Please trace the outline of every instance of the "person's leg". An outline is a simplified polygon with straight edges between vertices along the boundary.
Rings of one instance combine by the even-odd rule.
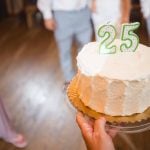
[[[103,17],[100,13],[97,12],[95,13],[96,12],[92,13],[92,19],[94,30],[95,39],[96,41],[100,41],[100,38],[98,34],[98,31],[101,25],[104,25],[102,24],[107,23],[106,19],[104,18]]]
[[[150,16],[149,16],[146,21],[147,23],[147,28],[149,39],[150,42]]]
[[[73,69],[72,60],[72,55],[71,50],[73,37],[68,37],[67,39],[63,39],[63,40],[57,42],[59,49],[60,62],[64,77],[66,82],[69,82],[71,80],[75,73]]]
[[[14,129],[10,121],[7,113],[3,103],[2,99],[0,99],[0,138],[1,138],[7,142],[14,144],[17,148],[18,147],[22,148],[26,146],[27,144],[22,135],[17,133]]]
[[[75,27],[76,25],[75,31],[76,29],[75,33],[75,37],[79,45],[79,49],[77,50],[81,50],[82,47],[86,44],[90,42],[91,42],[92,38],[93,30],[92,31],[91,17],[90,13],[88,9],[89,8],[86,8],[82,10],[83,11],[78,12],[76,24]]]
[[[100,25],[94,24],[94,30],[95,40],[98,41],[100,40],[100,38],[98,34],[98,30],[99,26]]]
[[[60,60],[60,64],[62,69],[65,80],[65,82],[69,82],[71,80],[75,73],[74,72],[72,61],[72,55],[71,51],[73,38],[73,33],[72,24],[70,20],[72,19],[73,22],[73,20],[71,14],[71,12],[61,11],[55,11],[54,13],[54,17],[56,21],[57,25],[57,29],[55,31],[55,36],[57,43],[59,51]]]

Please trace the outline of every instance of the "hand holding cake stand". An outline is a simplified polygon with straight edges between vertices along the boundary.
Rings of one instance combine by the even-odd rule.
[[[115,40],[116,34],[115,28],[111,25],[105,25],[101,26],[98,33],[101,38],[100,42],[93,42],[86,45],[81,52],[77,55],[78,74],[74,77],[69,86],[67,90],[67,94],[71,103],[80,111],[89,116],[96,119],[101,117],[105,117],[107,121],[107,127],[116,129],[121,132],[129,133],[133,133],[142,132],[150,129],[150,62],[150,48],[143,45],[139,44],[139,40],[137,36],[133,31],[139,27],[139,23],[133,23],[131,24],[124,24],[122,27],[121,39]]]

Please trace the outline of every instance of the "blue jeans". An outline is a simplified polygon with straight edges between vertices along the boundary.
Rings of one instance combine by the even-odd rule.
[[[91,21],[90,12],[88,8],[83,9],[78,11],[54,11],[54,18],[57,24],[57,28],[55,32],[55,36],[58,46],[59,50],[60,62],[64,77],[66,81],[70,81],[75,74],[75,72],[73,68],[72,59],[72,43],[75,38],[78,43],[78,49],[80,49],[86,44],[91,41],[92,34],[92,30]]]
[[[146,20],[147,24],[147,28],[149,39],[150,42],[150,15]]]

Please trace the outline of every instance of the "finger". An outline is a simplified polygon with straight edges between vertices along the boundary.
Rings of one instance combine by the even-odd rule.
[[[47,25],[48,26],[45,26],[46,29],[50,31],[54,29],[53,28]]]
[[[92,118],[87,116],[85,116],[85,118],[88,123],[88,125],[89,123],[91,127],[94,128],[94,121],[96,121]]]
[[[92,137],[93,128],[91,126],[85,118],[81,112],[80,112],[78,113],[77,114],[76,119],[80,129],[81,129],[82,134],[85,139],[88,139]]]
[[[57,27],[57,24],[55,20],[53,20],[52,27],[54,31]]]
[[[52,26],[52,30],[55,30],[56,28],[56,26],[53,22]]]
[[[87,120],[86,116],[85,116],[80,112],[78,112],[77,116],[76,120],[77,118],[77,122],[80,128],[83,129],[85,128],[86,129],[91,129],[91,125],[90,125],[88,120]],[[88,128],[86,128],[86,127],[87,127]]]
[[[96,119],[94,126],[94,132],[97,133],[101,134],[102,135],[106,135],[105,126],[106,122],[105,118],[101,118],[97,120]]]
[[[55,21],[54,24],[55,30],[57,27],[57,23]]]

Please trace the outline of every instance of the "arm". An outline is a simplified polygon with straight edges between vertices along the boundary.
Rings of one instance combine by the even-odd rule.
[[[123,23],[127,23],[131,20],[129,20],[130,18],[131,4],[131,0],[121,0],[121,9],[122,13],[121,11],[122,16],[121,19],[121,24]]]
[[[52,0],[38,0],[37,5],[37,6],[42,13],[44,18],[44,24],[46,28],[46,29],[51,30],[55,30],[56,26],[55,20],[53,19],[52,10]]]
[[[96,0],[91,0],[90,3],[90,8],[92,12],[96,12]]]
[[[52,17],[52,9],[51,11],[52,4],[52,0],[38,0],[37,2],[37,6],[42,13],[45,20],[46,19],[51,19]]]

